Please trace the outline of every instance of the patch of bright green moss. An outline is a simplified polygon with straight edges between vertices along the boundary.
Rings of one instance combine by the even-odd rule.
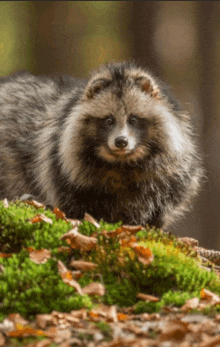
[[[75,259],[82,259],[95,262],[99,266],[87,275],[86,272],[79,282],[82,287],[94,281],[104,283],[106,290],[106,295],[98,300],[110,305],[115,304],[119,306],[131,306],[135,304],[136,312],[157,312],[167,305],[181,307],[186,300],[199,295],[201,289],[206,288],[220,295],[220,280],[212,271],[208,272],[200,267],[194,251],[188,246],[184,245],[173,236],[154,229],[147,229],[136,234],[139,245],[147,247],[153,252],[154,260],[147,266],[140,262],[132,247],[122,247],[117,237],[109,238],[103,234],[103,230],[115,230],[121,223],[111,225],[101,221],[99,230],[91,223],[84,221],[78,231],[88,236],[98,232],[98,246],[88,252],[82,252],[78,250],[73,250],[71,255]],[[0,258],[3,269],[0,273],[0,298],[1,312],[0,319],[9,313],[18,312],[25,317],[33,316],[39,313],[49,313],[54,310],[66,312],[83,307],[92,307],[92,300],[87,296],[79,296],[74,289],[63,282],[57,270],[57,261],[61,259],[68,268],[69,256],[58,252],[58,247],[67,245],[65,241],[59,241],[62,235],[73,227],[61,219],[57,221],[55,215],[50,211],[36,208],[21,202],[10,203],[7,209],[0,200],[0,252],[10,253],[14,255],[10,258]],[[44,264],[35,264],[29,259],[28,246],[37,249],[49,249],[53,256]],[[28,221],[38,213],[42,213],[53,220],[53,225],[43,222],[32,224]],[[137,293],[145,293],[159,297],[161,301],[154,303],[148,303],[137,299]]]

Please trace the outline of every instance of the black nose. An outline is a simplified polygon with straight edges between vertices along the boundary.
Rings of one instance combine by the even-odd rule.
[[[120,137],[115,138],[115,146],[121,149],[126,147],[128,145],[128,141],[126,137],[122,136],[118,136]]]

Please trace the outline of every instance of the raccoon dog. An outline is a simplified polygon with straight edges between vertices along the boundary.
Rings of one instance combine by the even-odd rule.
[[[99,220],[103,219],[109,222],[121,221],[126,224],[154,225],[158,227],[166,227],[189,207],[189,202],[198,190],[201,175],[200,160],[194,143],[189,116],[179,106],[170,94],[166,86],[148,71],[138,67],[132,63],[111,63],[96,70],[88,81],[79,80],[69,77],[62,78],[36,77],[28,73],[21,73],[0,79],[0,198],[12,199],[25,193],[30,193],[45,203],[58,207],[65,212],[67,216],[81,219],[86,211]]]

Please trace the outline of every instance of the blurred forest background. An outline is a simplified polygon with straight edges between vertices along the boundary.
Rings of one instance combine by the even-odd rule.
[[[7,75],[18,70],[28,70],[35,74],[70,74],[76,77],[86,77],[89,71],[102,63],[110,61],[133,59],[144,67],[148,67],[165,81],[171,85],[171,89],[190,113],[197,132],[200,146],[204,155],[204,165],[206,172],[206,177],[199,196],[194,203],[194,208],[186,217],[171,229],[177,235],[199,238],[200,244],[208,248],[220,249],[220,88],[220,1],[1,1],[0,6],[0,75]]]

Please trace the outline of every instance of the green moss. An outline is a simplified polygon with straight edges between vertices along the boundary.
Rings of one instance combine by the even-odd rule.
[[[83,307],[92,308],[92,300],[87,296],[79,296],[74,289],[63,282],[57,270],[57,261],[62,260],[67,267],[71,257],[92,261],[99,265],[96,269],[82,277],[79,282],[82,287],[94,281],[104,282],[106,290],[105,296],[97,301],[111,305],[115,304],[119,306],[136,306],[136,312],[157,312],[165,306],[182,306],[186,300],[199,295],[201,288],[206,288],[220,295],[220,281],[213,271],[208,272],[200,267],[194,251],[188,246],[184,245],[172,235],[163,233],[159,230],[148,229],[137,234],[137,241],[140,246],[148,247],[154,255],[154,260],[147,266],[140,262],[132,247],[122,247],[117,237],[111,238],[104,236],[103,230],[114,230],[122,224],[110,225],[101,220],[99,229],[85,220],[79,228],[80,232],[86,235],[98,233],[98,247],[88,252],[82,252],[78,250],[73,250],[70,256],[58,252],[58,248],[63,245],[67,245],[65,241],[60,241],[60,236],[72,228],[70,224],[62,220],[57,221],[55,215],[50,211],[42,209],[38,210],[33,207],[19,201],[10,204],[7,209],[0,200],[0,252],[12,253],[12,258],[0,258],[0,262],[4,269],[0,274],[0,290],[1,320],[6,315],[13,312],[18,312],[25,317],[33,317],[38,313],[48,313],[54,310],[66,312]],[[30,259],[27,247],[38,249],[48,248],[51,252],[53,257],[44,264],[35,264]],[[53,220],[53,225],[43,222],[32,224],[29,220],[38,213],[43,213]],[[157,296],[161,301],[155,303],[142,301],[137,298],[137,293],[144,293]]]
[[[77,295],[74,289],[63,282],[57,270],[57,260],[66,261],[66,255],[57,252],[58,247],[63,245],[66,246],[66,242],[58,240],[64,233],[71,229],[71,225],[62,220],[57,221],[55,216],[51,211],[37,210],[33,207],[19,201],[10,204],[8,208],[4,207],[2,202],[0,202],[0,223],[1,227],[0,244],[0,252],[14,253],[11,258],[0,258],[0,264],[4,266],[4,271],[0,273],[0,299],[2,315],[6,315],[13,312],[18,312],[26,317],[35,315],[38,313],[48,313],[54,310],[68,312],[73,309],[79,309],[83,307],[92,307],[90,298]],[[40,249],[47,248],[52,252],[53,258],[49,259],[45,264],[36,264],[30,260],[29,254],[25,249],[32,246],[35,249]],[[32,224],[28,221],[38,213],[43,213],[53,220],[53,224],[41,222]]]

